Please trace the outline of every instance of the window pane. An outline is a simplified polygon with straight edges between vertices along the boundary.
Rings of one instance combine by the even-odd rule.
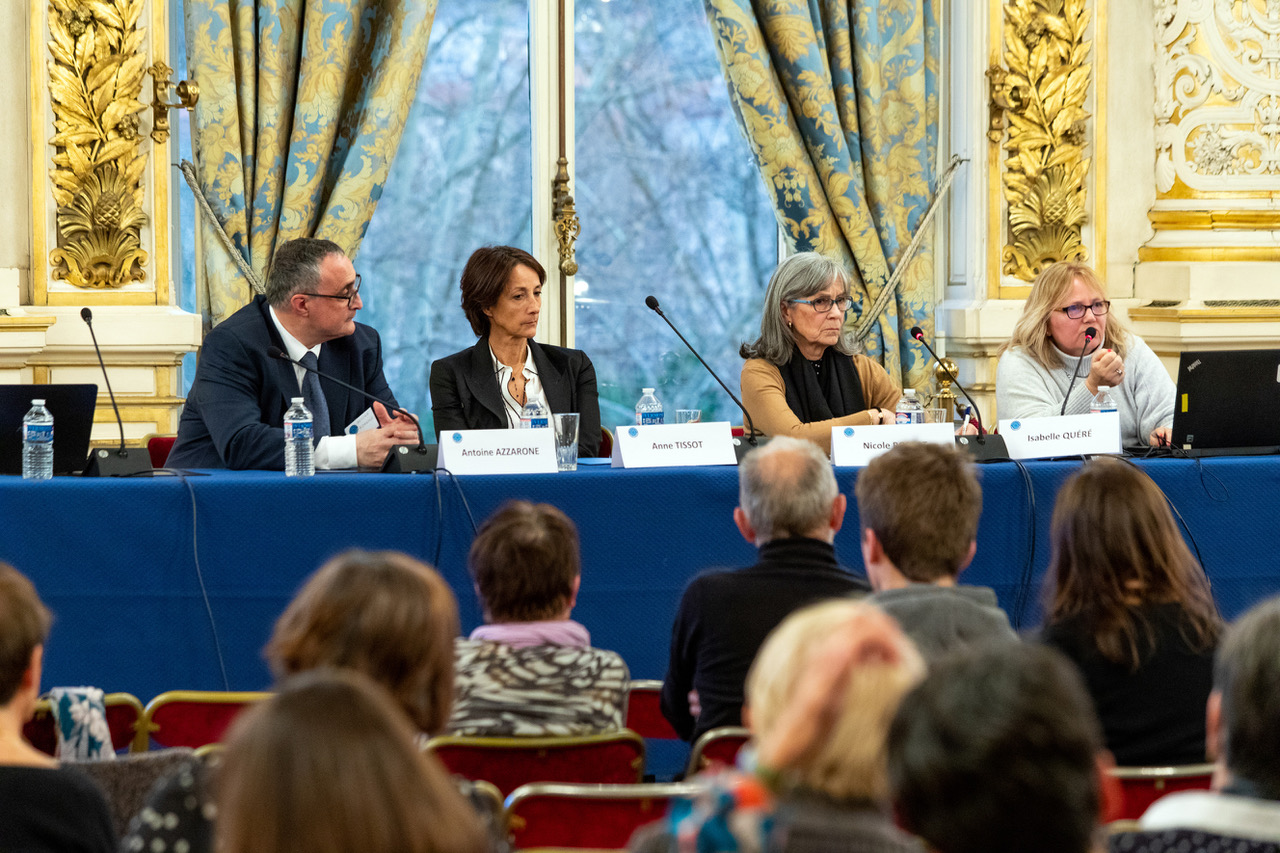
[[[599,376],[603,424],[631,423],[642,386],[655,386],[672,423],[675,408],[701,408],[707,418],[741,423],[741,413],[662,320],[645,306],[645,296],[655,294],[662,308],[736,393],[742,360],[736,353],[741,342],[757,337],[763,288],[777,260],[777,230],[750,151],[735,120],[701,0],[668,0],[643,3],[577,0],[575,25],[576,75],[576,202],[583,228],[577,254],[576,343],[590,354]]]
[[[427,62],[395,161],[355,265],[364,278],[362,321],[376,327],[382,336],[386,375],[401,405],[421,416],[424,432],[430,429],[428,382],[430,362],[476,343],[475,338],[460,309],[459,277],[470,252],[482,245],[498,243],[531,249],[531,151],[527,0],[487,0],[483,3],[440,3],[433,23]]]

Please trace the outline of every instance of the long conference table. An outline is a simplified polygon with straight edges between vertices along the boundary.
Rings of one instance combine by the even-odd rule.
[[[168,689],[261,689],[271,682],[261,651],[275,619],[309,573],[334,554],[349,548],[400,549],[436,565],[457,593],[464,632],[479,624],[480,612],[464,565],[474,526],[509,498],[554,503],[576,521],[582,537],[583,579],[575,616],[592,631],[594,645],[619,651],[635,678],[661,678],[665,670],[672,617],[687,579],[708,568],[751,564],[755,550],[740,538],[730,516],[738,498],[735,467],[632,470],[586,467],[560,474],[467,477],[333,473],[297,481],[267,472],[211,472],[203,476],[108,479],[57,478],[45,483],[0,476],[0,557],[31,577],[56,618],[45,654],[44,686],[85,684],[131,692],[144,700]],[[1280,501],[1280,457],[1139,460],[1179,511],[1207,570],[1218,606],[1228,619],[1280,588],[1280,564],[1273,541]],[[1018,628],[1033,629],[1040,620],[1040,586],[1049,554],[1047,537],[1054,496],[1080,460],[983,464],[984,504],[976,558],[962,580],[993,587]],[[843,563],[860,571],[859,527],[852,492],[858,469],[839,468],[836,476],[851,505],[836,544]]]

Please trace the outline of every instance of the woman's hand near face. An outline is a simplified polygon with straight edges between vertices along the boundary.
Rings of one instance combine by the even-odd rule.
[[[1098,387],[1104,385],[1114,388],[1120,386],[1123,380],[1125,371],[1123,359],[1109,348],[1098,352],[1093,359],[1086,383],[1090,391],[1094,394],[1098,393]]]

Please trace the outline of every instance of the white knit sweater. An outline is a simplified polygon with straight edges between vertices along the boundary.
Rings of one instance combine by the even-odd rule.
[[[1177,387],[1162,363],[1140,337],[1131,334],[1128,342],[1123,381],[1112,390],[1120,419],[1122,447],[1147,446],[1150,433],[1158,427],[1172,425]],[[1059,416],[1071,377],[1071,371],[1078,357],[1053,349],[1061,361],[1053,370],[1045,369],[1018,346],[1005,352],[998,362],[996,387],[997,415],[1001,419]],[[1084,357],[1065,409],[1067,415],[1088,413],[1093,396],[1085,384],[1093,356],[1105,348],[1105,340],[1095,352]]]

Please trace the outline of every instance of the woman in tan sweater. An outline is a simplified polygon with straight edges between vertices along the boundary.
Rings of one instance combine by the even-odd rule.
[[[769,435],[786,435],[811,440],[830,452],[831,427],[894,423],[896,406],[902,392],[879,364],[858,352],[850,334],[845,333],[845,316],[852,303],[849,274],[839,262],[813,252],[795,254],[779,265],[768,284],[758,340],[743,344],[739,352],[745,360],[741,374],[742,399],[757,432]]]

